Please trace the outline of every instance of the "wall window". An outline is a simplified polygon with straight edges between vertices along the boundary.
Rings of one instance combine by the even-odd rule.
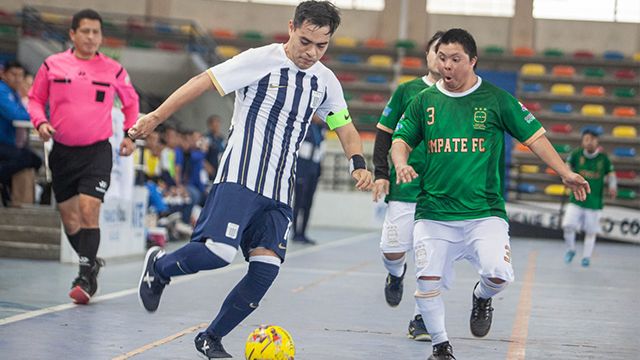
[[[385,5],[385,0],[329,0],[341,9],[345,9],[368,10],[380,11],[384,9]],[[303,0],[226,0],[229,1],[244,2],[257,3],[270,4],[287,5],[296,6]]]
[[[543,19],[574,20],[593,21],[616,22],[640,22],[640,1],[636,0],[601,0],[595,1],[573,0],[534,0],[533,5],[533,17]]]
[[[428,14],[444,14],[461,15],[484,16],[507,17],[513,17],[514,14],[515,0],[426,0],[426,9]]]

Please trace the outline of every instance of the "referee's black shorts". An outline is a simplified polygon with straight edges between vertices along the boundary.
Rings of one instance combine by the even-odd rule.
[[[52,174],[52,186],[57,203],[61,203],[80,193],[103,200],[110,183],[110,177],[112,166],[112,147],[107,139],[88,146],[68,146],[55,142],[49,156],[49,164]]]

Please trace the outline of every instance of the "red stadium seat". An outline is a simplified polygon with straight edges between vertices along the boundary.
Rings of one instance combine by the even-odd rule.
[[[543,108],[542,107],[541,103],[537,102],[526,102],[522,104],[530,111],[533,112],[539,111]]]
[[[348,83],[357,81],[357,78],[355,74],[351,73],[340,73],[336,74],[336,76],[339,81],[344,83]]]
[[[614,76],[618,79],[630,79],[632,80],[636,78],[636,72],[630,69],[621,69],[616,71],[615,70]]]
[[[620,179],[634,179],[637,177],[637,173],[635,171],[631,170],[619,170],[617,171],[616,172],[616,177]]]
[[[287,33],[277,33],[273,35],[273,41],[277,43],[286,43],[289,39],[289,34]]]
[[[575,58],[586,59],[593,59],[594,57],[594,56],[593,52],[586,50],[578,50],[573,53],[573,57]]]
[[[177,43],[165,41],[160,41],[156,43],[156,48],[159,49],[167,51],[173,51],[175,52],[184,50],[183,46]]]
[[[386,100],[385,96],[379,93],[366,93],[361,96],[361,100],[367,103],[378,103],[385,102]]]
[[[568,134],[572,132],[572,126],[569,124],[554,124],[556,125],[552,125],[550,129],[551,129],[552,132],[557,133]]]

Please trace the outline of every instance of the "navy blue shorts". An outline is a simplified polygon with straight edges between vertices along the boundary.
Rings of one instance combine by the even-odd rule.
[[[287,235],[292,217],[292,210],[290,206],[266,197],[241,185],[234,183],[220,183],[213,185],[195,227],[191,241],[203,242],[209,239],[213,241],[230,245],[236,248],[241,247],[244,256],[247,261],[251,250],[260,247],[272,250],[279,256],[282,262],[284,262],[287,244]]]

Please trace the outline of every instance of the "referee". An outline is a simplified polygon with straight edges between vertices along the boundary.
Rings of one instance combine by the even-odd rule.
[[[69,295],[75,303],[87,304],[97,289],[97,277],[101,264],[95,261],[100,241],[99,216],[101,203],[109,186],[112,166],[112,150],[108,139],[113,134],[111,112],[115,95],[119,97],[123,105],[122,110],[125,116],[124,131],[128,130],[135,122],[139,111],[138,96],[130,82],[126,70],[117,62],[98,52],[102,39],[102,18],[96,11],[87,9],[78,12],[73,16],[69,36],[74,45],[71,49],[48,57],[40,67],[29,95],[29,111],[32,122],[44,142],[53,137],[54,145],[49,157],[49,163],[52,173],[52,185],[67,237],[79,257],[79,275],[73,282]],[[136,146],[126,135],[120,146],[120,155],[129,156]],[[45,114],[45,105],[48,101],[50,117]]]

